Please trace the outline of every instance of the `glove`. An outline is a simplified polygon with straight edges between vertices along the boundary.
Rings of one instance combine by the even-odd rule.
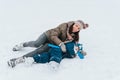
[[[58,45],[60,46],[63,53],[67,52],[66,51],[66,47],[64,43],[62,42]]]

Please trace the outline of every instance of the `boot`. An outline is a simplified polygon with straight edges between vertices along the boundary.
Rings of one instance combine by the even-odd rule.
[[[53,71],[57,71],[60,65],[60,64],[54,61],[50,61],[49,64],[50,69]]]
[[[85,56],[88,54],[84,51],[82,50],[80,52]]]
[[[7,62],[8,64],[8,66],[12,67],[12,68],[16,66],[18,64],[26,62],[24,61],[26,60],[22,57],[18,57],[20,58],[15,58],[11,59]]]
[[[13,47],[13,51],[17,51],[21,50],[24,46],[23,47],[23,43],[19,43],[21,44],[16,45]]]

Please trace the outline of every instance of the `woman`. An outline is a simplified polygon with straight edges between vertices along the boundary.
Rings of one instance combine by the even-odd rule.
[[[24,56],[24,57],[28,57],[32,56],[36,53],[39,53],[44,52],[48,50],[48,46],[44,45],[47,43],[50,43],[60,46],[63,53],[67,52],[66,51],[66,48],[64,42],[69,41],[74,41],[76,44],[79,40],[79,34],[80,30],[85,29],[88,27],[88,24],[86,24],[82,21],[80,20],[76,20],[78,21],[72,21],[60,24],[59,26],[53,29],[51,29],[45,32],[41,35],[40,35],[38,39],[34,41],[31,41],[23,43],[20,44],[15,46],[13,49],[13,51],[18,51],[25,47],[34,47],[38,48],[36,50],[29,53],[25,55]]]
[[[75,43],[78,43],[79,41],[79,33],[82,29],[86,29],[88,26],[88,24],[86,24],[82,21],[80,20],[76,20],[78,21],[72,21],[60,24],[59,26],[53,29],[51,29],[45,32],[41,35],[40,36],[37,40],[33,41],[31,41],[23,43],[20,44],[15,46],[13,49],[13,51],[18,51],[25,47],[36,47],[37,49],[24,55],[21,57],[13,59],[10,60],[10,63],[18,62],[19,63],[23,62],[25,58],[29,57],[33,57],[34,55],[39,54],[44,52],[48,52],[49,48],[47,44],[50,43],[54,44],[55,45],[59,46],[64,54],[66,53],[66,48],[65,43],[67,42],[71,42],[71,41]],[[87,55],[86,54],[83,50],[82,53],[83,55]]]

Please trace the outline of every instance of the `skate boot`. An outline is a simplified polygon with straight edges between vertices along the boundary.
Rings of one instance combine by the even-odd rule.
[[[21,50],[24,46],[23,47],[23,43],[19,43],[21,44],[16,45],[13,47],[13,51],[17,51]]]
[[[16,66],[18,64],[26,62],[24,61],[26,60],[22,57],[18,57],[20,58],[15,58],[11,59],[7,62],[8,64],[8,66],[12,67],[12,68]]]

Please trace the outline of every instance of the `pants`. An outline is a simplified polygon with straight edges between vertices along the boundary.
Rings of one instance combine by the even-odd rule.
[[[39,47],[33,51],[28,53],[22,56],[25,57],[32,57],[37,54],[43,53],[44,52],[48,52],[49,48],[47,42],[46,44],[40,47]]]
[[[47,52],[49,49],[48,45],[47,45],[49,42],[45,33],[43,33],[43,34],[39,36],[37,40],[33,41],[26,42],[22,45],[25,47],[36,47],[37,49],[22,56],[25,57],[33,57],[34,55],[39,53],[39,54],[43,52]]]
[[[36,63],[46,63],[52,61],[56,61],[54,62],[60,63],[62,59],[62,54],[63,54],[60,48],[50,48],[48,52],[42,52],[44,53],[34,55],[33,58]]]
[[[36,47],[37,48],[43,45],[44,45],[44,44],[49,42],[45,33],[44,33],[40,35],[37,40],[33,41],[26,42],[22,45],[25,47]]]

